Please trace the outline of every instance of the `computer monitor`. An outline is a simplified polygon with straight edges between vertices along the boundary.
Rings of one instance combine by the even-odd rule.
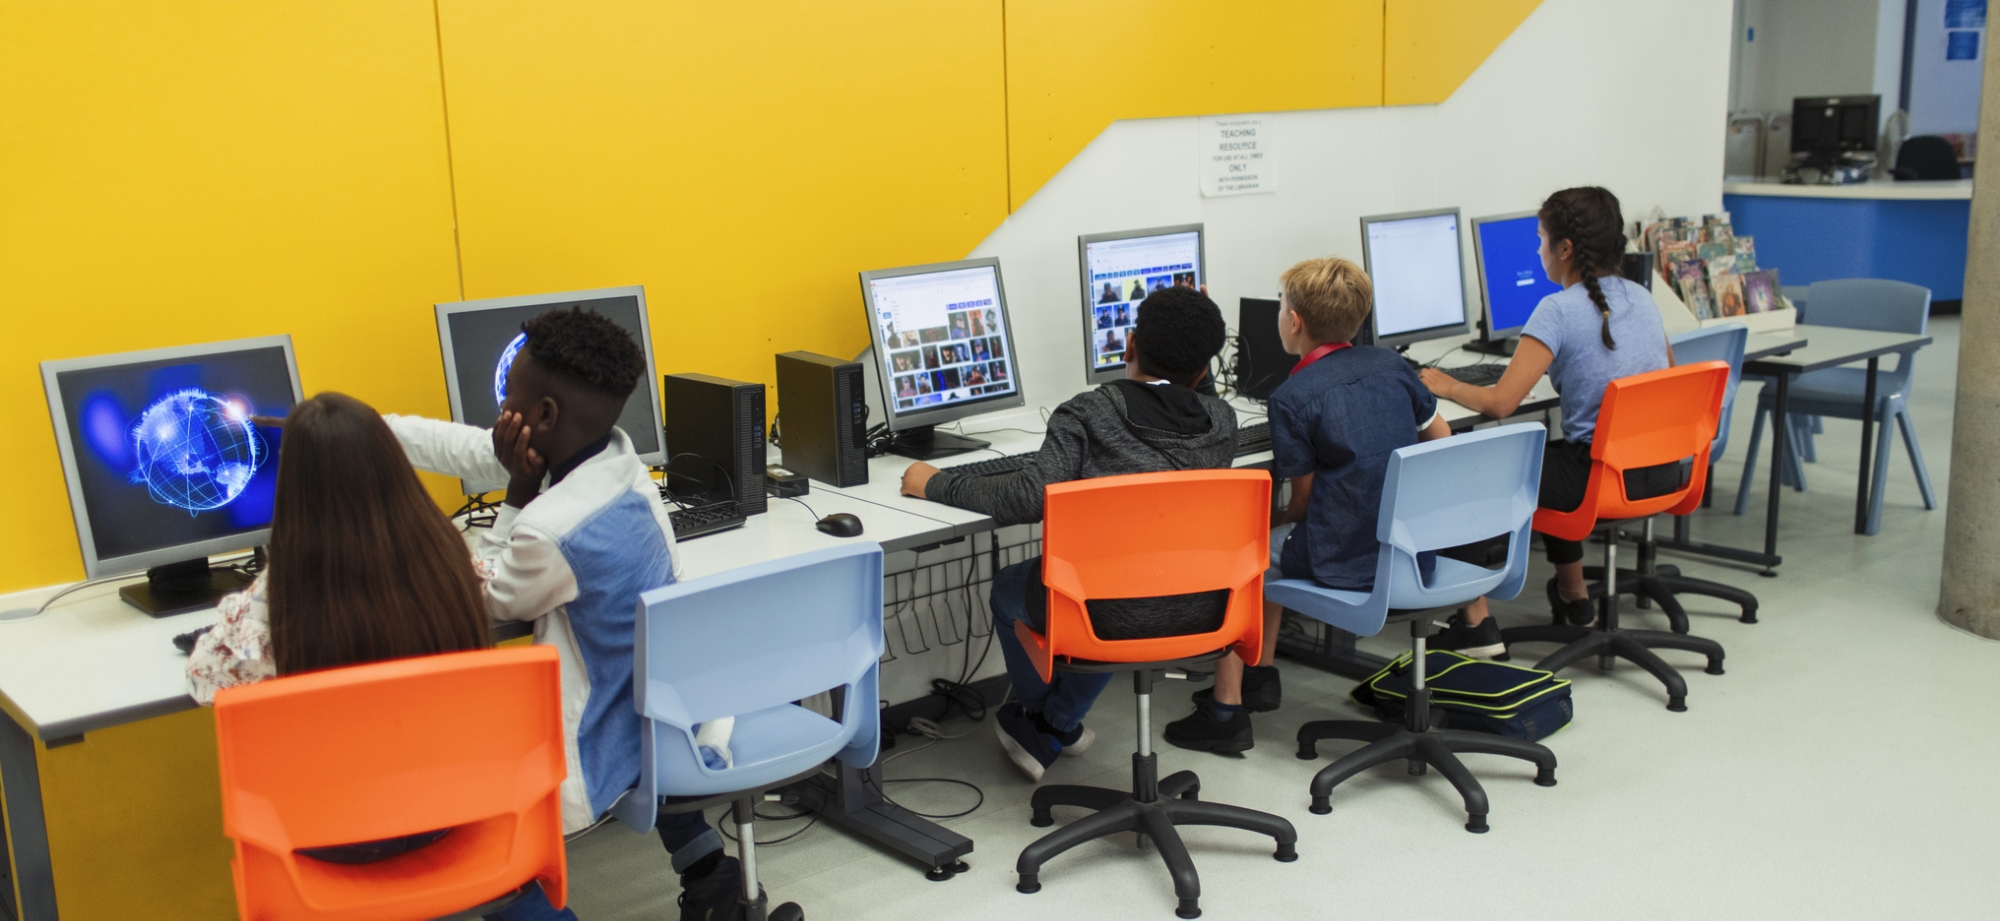
[[[149,583],[121,591],[127,601],[157,616],[212,606],[222,593],[241,587],[241,581],[209,570],[208,555],[259,546],[268,539],[274,499],[280,431],[255,426],[252,416],[285,416],[302,397],[290,337],[276,336],[40,363],[87,576],[94,579],[151,569]]]
[[[544,312],[578,306],[599,313],[629,333],[639,345],[647,367],[624,407],[617,424],[629,437],[641,461],[654,466],[666,462],[661,414],[643,287],[633,286],[561,293],[508,297],[436,304],[435,308],[452,420],[462,423],[490,428],[498,417],[508,370],[526,338],[521,325]],[[461,482],[466,495],[477,495],[506,487],[506,483]]]
[[[1518,335],[1535,308],[1543,298],[1561,291],[1561,286],[1547,279],[1540,260],[1537,212],[1527,212],[1476,218],[1471,220],[1476,266],[1482,305],[1479,339],[1488,343],[1500,343]]]
[[[1083,235],[1078,240],[1085,342],[1085,370],[1088,383],[1101,385],[1124,376],[1125,348],[1136,322],[1139,303],[1152,291],[1171,286],[1198,288],[1205,282],[1202,224],[1192,224],[1139,230]]]
[[[1257,400],[1267,400],[1288,377],[1299,358],[1286,352],[1277,325],[1280,304],[1279,299],[1245,298],[1240,298],[1235,357],[1235,388],[1239,394]]]
[[[1467,334],[1468,330],[1458,208],[1361,217],[1364,266],[1373,284],[1374,302],[1368,325],[1374,345],[1398,347],[1421,341]]]
[[[994,257],[954,262],[861,272],[860,279],[874,359],[871,363],[881,385],[888,429],[894,434],[892,452],[923,459],[985,448],[988,442],[934,431],[934,426],[980,413],[1024,405],[999,262]]]
[[[1794,99],[1790,135],[1790,151],[1825,157],[1848,152],[1874,152],[1877,146],[1880,100],[1878,95],[1834,97],[1798,97]]]

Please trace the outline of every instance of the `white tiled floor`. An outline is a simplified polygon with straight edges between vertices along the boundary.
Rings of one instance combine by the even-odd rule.
[[[1859,435],[1855,422],[1828,421],[1806,493],[1785,495],[1779,578],[1693,559],[1675,559],[1687,572],[1748,588],[1762,599],[1762,624],[1742,625],[1718,603],[1690,598],[1696,632],[1725,644],[1728,675],[1702,675],[1698,656],[1669,654],[1689,678],[1689,712],[1668,713],[1658,684],[1632,665],[1608,674],[1574,667],[1577,721],[1548,742],[1561,760],[1557,788],[1534,787],[1531,767],[1503,758],[1470,756],[1493,802],[1489,835],[1466,834],[1459,800],[1444,779],[1383,767],[1336,788],[1332,815],[1310,815],[1305,785],[1321,764],[1295,760],[1291,736],[1303,721],[1357,714],[1344,698],[1351,682],[1283,661],[1286,707],[1257,719],[1258,747],[1240,759],[1163,749],[1161,771],[1199,770],[1205,798],[1276,812],[1300,830],[1299,862],[1274,863],[1268,838],[1212,828],[1185,832],[1203,877],[1205,918],[1377,917],[1446,911],[1447,900],[1481,900],[1477,915],[1492,918],[2000,917],[2000,645],[1947,627],[1934,616],[1944,511],[1924,512],[1900,444],[1892,461],[1882,535],[1868,539],[1851,533]],[[1013,858],[1042,831],[1028,825],[1030,785],[1003,760],[987,723],[948,726],[971,734],[892,761],[889,778],[956,777],[980,785],[987,800],[974,814],[945,823],[976,841],[971,873],[933,884],[908,865],[823,826],[759,853],[763,880],[775,899],[799,901],[811,919],[1173,917],[1172,888],[1155,852],[1136,850],[1129,836],[1082,847],[1048,864],[1038,896],[1014,893]],[[586,920],[673,917],[677,887],[658,842],[609,825],[571,847],[572,904]],[[1938,343],[1920,355],[1913,409],[1938,492],[1947,490],[1957,320],[1934,321]],[[1086,756],[1053,767],[1050,781],[1126,787],[1134,723],[1129,685],[1115,682],[1092,717],[1100,741]],[[1756,391],[1746,388],[1729,451],[1718,471],[1720,506],[1697,517],[1697,537],[1750,547],[1761,539],[1762,463],[1755,516],[1728,515]],[[905,805],[928,812],[958,812],[974,800],[963,787],[914,782],[890,788]],[[1538,589],[1496,609],[1508,623],[1544,622]],[[1184,713],[1188,687],[1170,683],[1156,697],[1155,727]],[[760,838],[791,832],[798,823],[765,823]],[[1391,652],[1398,641],[1378,636],[1368,647]],[[1531,588],[1547,576],[1538,559]]]

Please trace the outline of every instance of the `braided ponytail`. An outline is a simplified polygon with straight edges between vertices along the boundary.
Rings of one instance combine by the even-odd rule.
[[[1598,187],[1579,187],[1555,192],[1544,203],[1538,215],[1552,247],[1563,239],[1572,242],[1572,265],[1580,274],[1587,293],[1601,316],[1600,337],[1608,350],[1618,348],[1609,327],[1611,309],[1600,282],[1600,276],[1616,271],[1622,260],[1625,242],[1619,201],[1608,190]]]

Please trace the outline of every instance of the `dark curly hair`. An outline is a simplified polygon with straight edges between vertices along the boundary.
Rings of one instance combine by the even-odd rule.
[[[1185,386],[1193,385],[1197,376],[1221,349],[1227,334],[1226,323],[1219,308],[1208,296],[1193,288],[1174,286],[1153,291],[1141,303],[1138,309],[1134,337],[1138,343],[1137,364],[1141,372]]]
[[[1549,196],[1537,213],[1552,248],[1563,240],[1571,241],[1573,265],[1582,276],[1582,283],[1601,316],[1601,339],[1608,349],[1618,348],[1609,328],[1611,310],[1601,288],[1600,275],[1617,272],[1621,268],[1625,246],[1620,202],[1610,191],[1600,187],[1578,187],[1559,191]]]
[[[521,330],[528,336],[524,348],[538,367],[559,377],[619,400],[625,399],[634,391],[645,372],[646,362],[639,345],[629,333],[608,318],[579,306],[553,309],[524,322]]]

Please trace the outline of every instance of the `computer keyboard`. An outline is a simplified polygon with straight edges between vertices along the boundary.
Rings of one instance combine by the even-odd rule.
[[[1024,468],[1034,457],[1034,453],[1025,453],[983,459],[963,464],[944,466],[940,468],[957,474],[978,476],[1009,473]]]
[[[1239,457],[1272,449],[1269,422],[1259,422],[1250,425],[1238,427],[1235,434],[1235,456]]]
[[[1498,363],[1483,363],[1463,366],[1437,369],[1453,379],[1475,386],[1490,386],[1496,384],[1505,373],[1506,365]]]
[[[741,527],[746,523],[746,517],[739,512],[736,502],[732,500],[724,500],[697,507],[674,509],[669,515],[677,540],[684,540]]]

